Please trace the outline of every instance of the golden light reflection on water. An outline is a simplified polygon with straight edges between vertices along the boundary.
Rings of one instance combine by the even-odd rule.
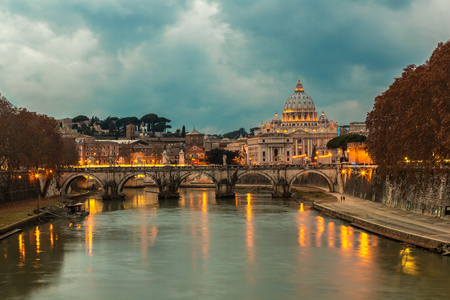
[[[20,260],[22,264],[25,260],[25,247],[24,238],[23,240],[24,235],[22,232],[19,236],[19,244]]]
[[[208,216],[208,200],[206,192],[202,192],[202,200],[201,205],[202,215],[201,219],[202,227],[202,257],[204,261],[208,260],[210,243],[209,237]]]
[[[246,210],[246,220],[247,218],[246,227],[246,241],[248,253],[249,254],[248,256],[250,261],[254,261],[254,231],[253,216],[251,199],[251,194],[247,194],[246,196],[247,201]]]
[[[322,235],[325,230],[324,223],[324,218],[317,216],[316,218],[317,222],[316,227],[317,227],[316,240],[316,245],[317,247],[321,247],[322,245]]]
[[[335,223],[333,222],[329,222],[328,225],[328,245],[330,248],[334,248],[335,246],[335,234],[336,236],[335,227]]]
[[[308,217],[309,219],[310,212],[304,210],[303,203],[302,204],[301,202],[299,211],[297,214],[298,234],[298,242],[300,246],[305,247],[309,246],[310,244],[310,234],[307,230],[306,231],[307,227],[305,223]]]
[[[50,244],[51,250],[54,246],[54,242],[53,231],[53,224],[50,224]]]
[[[405,248],[404,250],[400,251],[400,254],[402,271],[407,274],[412,275],[419,275],[416,259],[412,254],[410,248]]]
[[[97,213],[98,212],[97,207],[96,208],[97,203],[96,199],[92,198],[88,200],[88,204],[89,214],[93,214],[92,215]]]
[[[39,226],[36,226],[35,232],[36,240],[36,253],[38,254],[42,252],[40,249],[40,235],[41,233],[39,229]]]
[[[246,196],[247,203],[246,208],[246,244],[247,258],[246,275],[250,284],[253,284],[255,281],[254,270],[255,254],[255,237],[254,220],[252,204],[252,195],[248,193]]]
[[[352,227],[348,226],[341,225],[341,247],[344,251],[348,252],[348,251],[352,250],[353,244],[353,231]]]
[[[93,244],[93,226],[94,225],[90,224],[87,226],[86,241],[86,251],[89,256],[92,256]]]
[[[370,256],[369,237],[368,233],[360,232],[359,241],[360,242],[359,253],[362,258],[369,258]]]

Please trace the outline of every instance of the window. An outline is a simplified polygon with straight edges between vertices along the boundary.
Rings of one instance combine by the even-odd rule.
[[[263,157],[265,157],[265,151],[263,151],[262,154]]]
[[[290,155],[290,151],[287,151],[287,157],[291,156]]]

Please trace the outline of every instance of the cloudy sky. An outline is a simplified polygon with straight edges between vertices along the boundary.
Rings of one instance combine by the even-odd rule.
[[[173,130],[185,125],[187,130],[197,129],[206,133],[223,133],[243,127],[247,130],[271,119],[275,112],[282,112],[286,99],[293,93],[299,76],[306,91],[313,99],[318,112],[324,110],[327,117],[343,125],[353,121],[364,121],[375,97],[386,89],[408,64],[423,64],[438,43],[450,39],[450,0],[442,0],[227,0],[1,0],[0,8],[0,92],[15,105],[58,118],[73,117],[80,114],[99,118],[135,116],[139,118],[148,113],[154,113],[172,120]]]

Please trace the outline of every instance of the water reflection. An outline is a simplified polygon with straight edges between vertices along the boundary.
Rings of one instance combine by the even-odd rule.
[[[82,289],[84,298],[97,299],[124,298],[142,298],[169,299],[173,298],[194,299],[283,299],[306,298],[341,299],[365,298],[369,299],[392,298],[445,298],[449,291],[447,280],[450,275],[449,259],[414,248],[410,248],[359,230],[339,220],[320,215],[307,205],[281,200],[274,200],[265,195],[241,194],[234,199],[215,201],[213,190],[181,190],[182,199],[173,201],[158,201],[154,193],[130,190],[125,202],[106,202],[93,198],[85,201],[91,213],[85,220],[74,222],[61,220],[39,225],[0,242],[0,287],[2,299],[22,298],[33,299],[57,298],[65,294],[75,295]]]

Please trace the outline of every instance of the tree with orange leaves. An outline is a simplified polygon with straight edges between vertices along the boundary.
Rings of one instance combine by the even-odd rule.
[[[417,67],[411,64],[405,68],[401,77],[394,80],[388,90],[376,97],[373,109],[367,116],[366,123],[369,133],[366,143],[370,155],[375,163],[379,165],[380,170],[398,170],[404,167],[407,163],[415,162],[422,166],[435,166],[443,163],[450,158],[450,40],[445,43],[439,43],[428,61]]]

